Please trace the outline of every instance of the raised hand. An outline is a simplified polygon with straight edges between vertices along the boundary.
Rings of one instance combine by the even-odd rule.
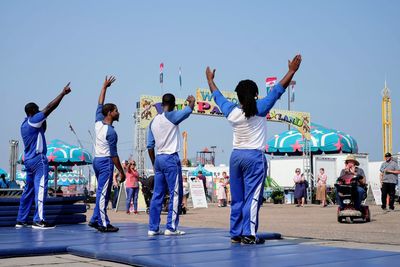
[[[66,95],[70,93],[71,92],[70,83],[70,81],[63,89],[63,95]]]
[[[217,87],[214,82],[215,72],[216,71],[214,68],[212,72],[209,66],[207,66],[206,71],[206,75],[208,84],[211,92],[215,92],[213,91],[218,90]]]
[[[189,95],[186,100],[186,101],[190,103],[195,102],[195,99],[193,95]]]
[[[298,68],[299,69],[302,59],[301,55],[299,54],[295,56],[292,61],[288,60],[288,63],[289,71],[297,72]]]
[[[194,109],[195,101],[195,99],[193,95],[189,95],[186,100],[187,101],[189,105],[192,110]]]
[[[105,80],[103,84],[103,88],[107,88],[111,86],[116,80],[115,76],[111,76],[109,77],[107,76],[106,75]]]
[[[213,81],[215,76],[215,71],[216,71],[214,68],[212,72],[209,66],[207,66],[206,70],[206,74],[207,80],[208,82]]]

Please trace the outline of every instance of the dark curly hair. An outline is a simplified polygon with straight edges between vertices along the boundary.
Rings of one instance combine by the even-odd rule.
[[[237,94],[239,101],[242,106],[242,109],[247,119],[256,115],[258,111],[257,109],[256,100],[258,96],[258,88],[255,82],[251,80],[243,80],[238,83],[238,84],[235,90]]]
[[[117,108],[117,106],[115,104],[111,103],[108,103],[104,104],[104,105],[102,109],[102,114],[105,116],[107,116],[109,112],[111,112]]]

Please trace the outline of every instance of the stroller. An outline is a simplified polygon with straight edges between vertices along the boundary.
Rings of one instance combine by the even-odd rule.
[[[154,185],[154,175],[151,175],[147,177],[139,177],[139,181],[141,182],[142,188],[142,192],[145,200],[146,206],[146,213],[149,214],[150,207],[150,203],[153,195]],[[167,212],[168,210],[169,197],[169,193],[168,192],[165,194],[162,211]]]
[[[344,220],[349,223],[353,223],[353,220],[361,218],[365,222],[370,222],[371,218],[370,211],[368,205],[361,204],[360,210],[356,210],[354,204],[358,194],[357,188],[359,179],[362,179],[362,177],[349,174],[347,174],[338,178],[335,186],[338,194],[338,198],[340,198],[345,206],[342,210],[338,206],[337,215],[337,219],[340,223]],[[367,196],[366,192],[362,199],[365,200]],[[364,191],[367,192],[367,190]]]

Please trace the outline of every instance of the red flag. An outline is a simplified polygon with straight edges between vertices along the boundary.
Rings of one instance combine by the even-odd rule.
[[[275,84],[277,80],[277,77],[267,77],[266,80],[266,86],[267,94],[269,93],[271,89]]]
[[[162,63],[160,63],[160,84],[163,84],[163,72],[164,64]]]

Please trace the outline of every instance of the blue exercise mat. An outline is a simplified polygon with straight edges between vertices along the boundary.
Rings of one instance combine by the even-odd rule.
[[[66,204],[64,205],[45,205],[44,210],[47,215],[66,214],[84,213],[87,211],[86,206],[86,204]],[[9,216],[15,216],[15,218],[18,214],[19,206],[0,206],[0,221],[2,217]],[[33,215],[35,210],[35,206],[32,206],[31,210],[30,211],[30,215]]]
[[[86,222],[86,215],[84,214],[69,214],[65,215],[65,214],[56,215],[52,214],[54,215],[46,215],[46,221],[52,224],[75,224],[79,223]],[[6,217],[1,217],[0,221],[0,225],[1,227],[8,226],[15,226],[16,222],[16,216],[4,216]],[[33,216],[29,216],[28,218],[28,222],[32,223],[33,219]],[[0,228],[0,231],[4,230]]]
[[[47,197],[46,200],[45,204],[48,205],[54,205],[69,204],[73,204],[79,201],[84,201],[86,198],[83,196],[75,196],[71,197]],[[20,201],[20,197],[14,198],[16,197],[3,197],[5,198],[0,198],[0,206],[8,206],[17,205],[19,206]]]
[[[345,266],[397,266],[400,259],[400,253],[393,252],[355,249],[350,249],[300,244],[295,240],[289,240],[279,239],[280,235],[276,233],[263,233],[265,237],[269,238],[264,245],[251,245],[231,244],[228,230],[208,228],[196,228],[180,227],[188,234],[181,236],[162,236],[147,237],[147,224],[125,223],[115,225],[120,227],[120,231],[116,233],[101,233],[84,224],[76,225],[61,225],[51,230],[43,230],[28,228],[17,229],[9,227],[0,229],[0,257],[7,257],[33,255],[45,255],[57,253],[69,253],[75,255],[134,265],[147,266],[241,266],[322,266],[334,267]]]

